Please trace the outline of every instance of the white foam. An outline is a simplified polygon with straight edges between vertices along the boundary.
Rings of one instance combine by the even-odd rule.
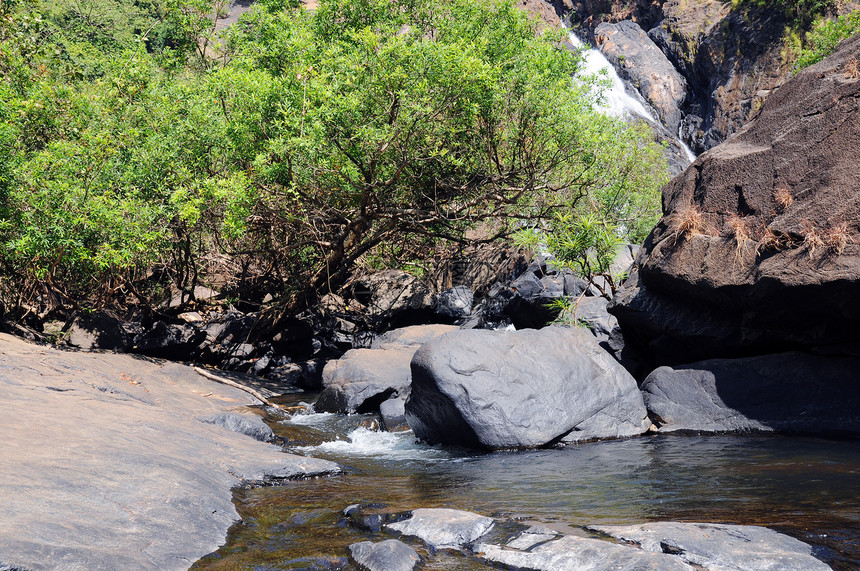
[[[400,432],[396,433],[370,430],[364,427],[360,427],[347,434],[345,438],[326,442],[316,446],[309,446],[298,449],[311,455],[321,452],[340,456],[363,457],[382,457],[393,460],[431,460],[449,458],[449,452],[420,443],[411,431]]]
[[[307,412],[309,413],[298,413],[283,421],[284,423],[305,426],[313,426],[323,424],[332,418],[336,414],[327,412],[317,413]]]

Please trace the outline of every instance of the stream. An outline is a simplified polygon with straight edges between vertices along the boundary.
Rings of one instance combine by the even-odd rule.
[[[617,524],[667,520],[765,525],[815,546],[815,555],[840,571],[860,569],[860,442],[758,435],[739,436],[658,435],[530,451],[483,453],[422,445],[410,433],[383,433],[368,428],[373,415],[297,414],[286,420],[268,419],[290,452],[335,460],[348,469],[344,476],[289,482],[282,486],[237,490],[234,499],[243,522],[232,527],[226,546],[196,563],[194,569],[356,569],[346,560],[350,543],[389,538],[385,533],[373,534],[347,525],[339,512],[351,504],[368,504],[379,513],[401,512],[421,507],[450,507],[523,522],[536,522],[568,533],[585,524]],[[488,569],[486,565],[454,553],[444,553],[432,559],[423,569]]]

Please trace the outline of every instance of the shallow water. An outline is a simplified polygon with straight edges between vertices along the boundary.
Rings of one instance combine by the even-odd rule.
[[[237,491],[236,505],[245,523],[233,527],[227,545],[195,566],[202,569],[345,569],[349,543],[384,537],[347,526],[338,513],[348,505],[373,503],[380,513],[400,512],[422,507],[452,507],[504,518],[538,522],[566,531],[591,523],[629,523],[663,520],[753,524],[765,525],[814,545],[816,555],[838,569],[860,569],[860,442],[766,436],[655,436],[577,445],[560,449],[482,454],[422,445],[409,433],[391,434],[368,430],[369,415],[302,415],[275,425],[278,433],[290,441],[289,451],[336,460],[349,469],[347,476],[292,482],[284,486]],[[455,554],[443,554],[424,569],[483,569],[488,568]]]

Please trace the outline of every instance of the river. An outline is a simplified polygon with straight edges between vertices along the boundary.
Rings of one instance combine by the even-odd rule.
[[[232,528],[228,542],[221,550],[195,564],[198,569],[353,569],[346,561],[349,543],[388,537],[359,530],[345,524],[339,513],[350,504],[370,504],[382,514],[424,507],[448,507],[546,525],[566,532],[593,523],[630,523],[671,520],[765,525],[815,546],[815,554],[838,570],[860,569],[860,442],[773,436],[718,436],[660,435],[576,445],[558,449],[486,453],[430,447],[417,442],[411,433],[381,433],[365,427],[373,417],[363,415],[310,414],[272,423],[279,435],[288,440],[288,451],[335,460],[349,469],[343,476],[288,483],[282,486],[237,491],[235,502],[244,522]],[[449,552],[433,559],[424,569],[488,569],[475,561]]]

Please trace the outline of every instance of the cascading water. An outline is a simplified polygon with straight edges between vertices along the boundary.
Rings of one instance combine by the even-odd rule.
[[[608,114],[628,121],[638,119],[643,119],[655,126],[660,123],[652,111],[646,106],[638,95],[629,92],[625,83],[618,74],[616,70],[600,51],[589,47],[574,32],[569,32],[568,37],[572,45],[580,50],[584,48],[583,55],[584,66],[582,72],[586,75],[603,75],[608,81],[608,87],[603,90],[601,103],[598,107]],[[684,141],[679,130],[677,142],[690,162],[696,161],[697,156]]]

